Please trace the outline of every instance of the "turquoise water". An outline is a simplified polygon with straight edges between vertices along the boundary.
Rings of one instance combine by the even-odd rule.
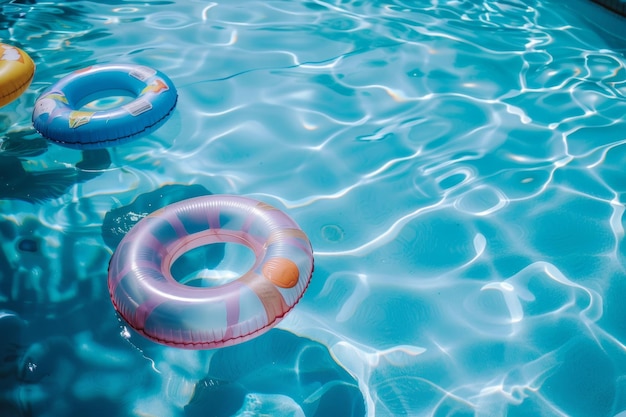
[[[18,100],[0,109],[0,354],[0,408],[5,416],[456,416],[626,416],[626,365],[624,207],[626,200],[626,32],[623,21],[593,3],[546,1],[242,1],[162,1],[74,1],[63,3],[1,2],[0,40],[25,49],[38,66],[33,85]],[[116,317],[106,286],[108,261],[121,238],[136,221],[154,209],[179,199],[208,193],[245,195],[273,204],[293,217],[308,235],[315,251],[315,272],[304,298],[277,328],[245,344],[212,351],[188,351],[159,346],[138,335]],[[178,106],[167,123],[153,134],[114,148],[83,153],[48,143],[31,128],[32,106],[41,91],[69,72],[92,64],[114,62],[148,65],[167,73],[179,91]]]

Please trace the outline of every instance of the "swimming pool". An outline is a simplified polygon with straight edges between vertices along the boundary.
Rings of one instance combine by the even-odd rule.
[[[0,243],[1,408],[9,416],[334,416],[623,416],[626,412],[625,303],[624,207],[626,147],[626,35],[619,17],[590,2],[437,0],[377,2],[351,1],[119,1],[1,2],[0,40],[26,50],[38,66],[32,86],[18,100],[0,109]],[[208,193],[241,195],[258,199],[289,213],[309,236],[315,253],[315,273],[303,298],[277,328],[249,342],[219,350],[189,351],[156,345],[133,332],[115,313],[106,286],[108,259],[135,221],[167,203]],[[156,132],[118,147],[83,152],[48,143],[31,127],[32,106],[41,91],[68,73],[93,64],[114,62],[149,65],[170,76],[180,95],[171,118]],[[214,249],[187,261],[200,263],[203,275],[213,270],[204,258],[217,259],[224,273],[237,273],[240,254]]]

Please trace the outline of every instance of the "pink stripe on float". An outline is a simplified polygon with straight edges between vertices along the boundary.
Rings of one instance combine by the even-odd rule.
[[[286,303],[282,295],[274,285],[268,280],[257,274],[247,274],[240,279],[242,283],[245,283],[257,296],[263,305],[266,313],[268,323],[273,322],[278,317],[282,316],[284,312],[288,311],[289,307]]]
[[[179,238],[183,238],[188,235],[188,233],[185,228],[178,215],[172,215],[174,216],[169,216],[167,220],[174,230]]]
[[[216,207],[213,212],[209,210],[208,209],[206,214],[210,230],[211,229],[219,229],[221,228],[220,221],[220,210]]]
[[[242,225],[242,231],[248,233],[251,227],[251,226],[255,219],[255,212],[251,211],[247,213],[247,214]]]
[[[240,307],[241,289],[241,285],[237,285],[233,291],[237,293],[237,297],[229,297],[226,303],[226,312],[227,326],[224,334],[222,338],[228,340],[226,339],[231,339],[236,336],[234,336],[234,328],[239,324],[240,316]]]
[[[132,271],[147,269],[153,271],[160,272],[160,267],[153,262],[149,262],[144,260],[139,260],[129,264],[125,265],[121,270],[117,271],[115,275],[109,277],[109,287],[110,291],[114,291],[119,284],[122,279]]]

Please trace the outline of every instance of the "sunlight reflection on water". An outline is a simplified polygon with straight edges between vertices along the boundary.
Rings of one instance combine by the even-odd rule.
[[[188,1],[32,3],[4,5],[0,36],[29,52],[38,65],[30,91],[1,110],[3,135],[0,151],[0,326],[9,336],[1,346],[8,371],[0,373],[0,386],[21,382],[3,402],[15,415],[68,416],[92,407],[104,415],[192,416],[208,404],[242,404],[235,414],[310,415],[327,410],[325,401],[349,398],[352,412],[376,416],[616,416],[626,409],[623,303],[624,282],[624,165],[626,161],[626,39],[590,23],[593,15],[609,24],[614,17],[592,4],[542,1],[298,2],[239,1],[226,4]],[[239,194],[257,198],[288,212],[308,234],[315,250],[316,273],[301,303],[254,348],[286,344],[290,350],[280,368],[267,372],[275,358],[269,350],[257,369],[251,344],[237,351],[246,364],[245,371],[220,363],[223,351],[189,352],[154,345],[122,326],[111,307],[105,281],[112,248],[103,243],[101,226],[106,214],[168,184],[203,186],[209,192]],[[96,155],[40,143],[30,124],[32,105],[40,91],[73,69],[112,61],[150,65],[168,74],[180,92],[178,107],[166,124],[153,134]],[[306,369],[309,352],[322,368]],[[258,383],[271,374],[272,384]]]

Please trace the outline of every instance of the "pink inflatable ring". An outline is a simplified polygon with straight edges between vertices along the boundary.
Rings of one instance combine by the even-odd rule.
[[[118,245],[109,265],[108,286],[114,307],[130,326],[148,338],[163,344],[188,349],[207,349],[233,345],[250,339],[268,330],[282,319],[297,303],[308,286],[314,267],[312,248],[308,238],[293,220],[284,213],[262,202],[239,196],[211,195],[181,201],[154,212],[137,223]],[[214,287],[193,287],[182,284],[175,280],[170,270],[175,260],[188,251],[209,244],[224,242],[243,244],[255,253],[255,264],[240,277],[223,285]]]

